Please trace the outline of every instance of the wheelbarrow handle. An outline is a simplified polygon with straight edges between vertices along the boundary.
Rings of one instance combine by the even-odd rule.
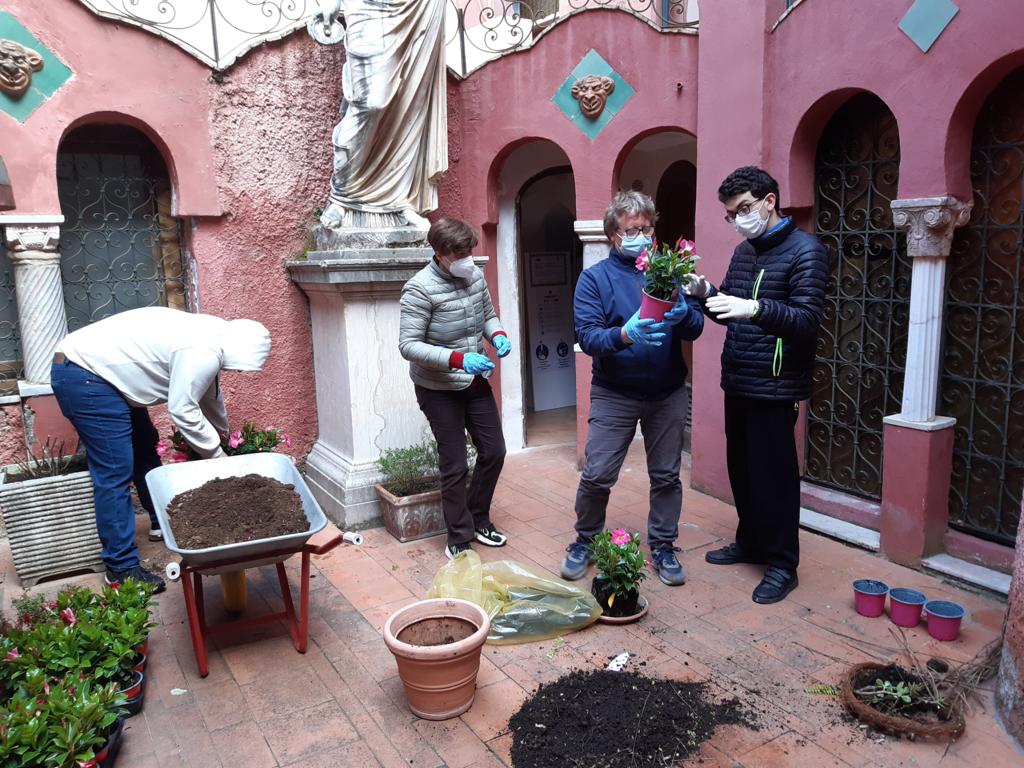
[[[315,555],[322,555],[332,550],[342,543],[344,534],[340,533],[332,537],[321,545],[313,545],[308,543],[303,546],[303,551]]]

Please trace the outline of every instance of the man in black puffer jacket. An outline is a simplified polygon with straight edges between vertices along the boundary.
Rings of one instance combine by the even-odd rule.
[[[736,247],[725,278],[717,289],[701,275],[689,285],[686,292],[701,299],[706,315],[729,328],[721,357],[728,472],[739,519],[735,542],[705,555],[708,563],[726,565],[742,562],[767,564],[764,578],[751,595],[755,602],[765,604],[781,601],[798,585],[800,480],[794,433],[799,401],[810,397],[811,375],[827,277],[826,249],[816,237],[795,227],[790,218],[779,215],[779,185],[768,173],[757,167],[741,167],[728,176],[719,188],[719,197],[725,207],[726,218],[746,240]]]

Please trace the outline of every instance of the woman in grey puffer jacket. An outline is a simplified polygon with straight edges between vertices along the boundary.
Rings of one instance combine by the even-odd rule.
[[[489,517],[490,504],[505,458],[505,445],[496,404],[488,380],[495,366],[484,353],[483,340],[487,338],[501,358],[511,352],[511,345],[496,315],[482,272],[474,266],[470,253],[479,241],[469,224],[455,219],[441,219],[431,226],[427,238],[435,253],[433,260],[403,286],[401,301],[399,353],[410,362],[410,375],[414,383],[418,403],[429,423],[438,447],[443,512],[448,530],[446,556],[450,558],[469,548],[474,539],[487,546],[504,546],[508,538],[496,530]],[[468,467],[465,437],[467,430],[477,451],[477,460],[468,491],[466,485]]]

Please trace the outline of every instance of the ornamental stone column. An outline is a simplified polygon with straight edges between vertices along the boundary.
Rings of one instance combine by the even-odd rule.
[[[880,526],[882,551],[892,560],[911,565],[941,550],[948,521],[948,498],[952,466],[955,419],[936,414],[941,360],[947,258],[950,252],[954,230],[968,222],[972,205],[949,196],[896,200],[891,203],[895,228],[907,231],[907,250],[913,266],[902,412],[884,417],[883,483]]]
[[[4,227],[7,250],[14,269],[14,274],[25,381],[30,383],[48,385],[50,380],[50,366],[56,345],[68,333],[60,268],[59,239],[59,226],[65,219],[60,215],[15,215],[0,216],[0,226]]]
[[[576,405],[577,457],[579,467],[583,466],[589,414],[592,371],[591,359],[580,349],[579,344],[575,345]],[[611,244],[605,233],[602,219],[595,220],[577,220],[574,224],[574,229],[583,245],[583,269],[586,269],[609,257]]]

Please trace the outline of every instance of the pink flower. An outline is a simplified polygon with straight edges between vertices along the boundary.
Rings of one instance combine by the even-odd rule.
[[[171,447],[171,443],[167,440],[161,439],[156,446],[156,452],[158,456],[163,457],[168,451]]]
[[[78,768],[97,768],[97,764],[95,760],[91,760],[80,761],[78,760],[76,764]]]
[[[650,258],[648,253],[645,249],[635,261],[635,268],[639,271],[648,271],[650,264]]]
[[[9,651],[8,651],[5,657],[5,660],[10,661],[14,660],[19,658],[20,654],[17,648],[13,648]]]
[[[291,447],[292,445],[292,441],[290,437],[286,434],[282,435],[282,441],[285,445],[287,447]]]
[[[271,431],[275,429],[275,427],[273,424],[269,424],[265,427],[265,431]]]
[[[169,459],[170,463],[180,463],[188,461],[188,457],[185,453],[178,451],[172,453]]]
[[[611,540],[614,545],[622,547],[628,545],[632,540],[632,538],[625,529],[620,528],[612,531],[611,536]]]
[[[66,608],[60,612],[60,615],[65,624],[69,626],[73,626],[77,623],[77,619],[72,609],[70,608]]]
[[[48,605],[49,605],[50,610],[56,610],[58,606],[58,604],[56,600],[51,600]]]
[[[244,442],[240,432],[235,430],[230,436],[228,441],[228,445],[232,448],[236,448]]]

